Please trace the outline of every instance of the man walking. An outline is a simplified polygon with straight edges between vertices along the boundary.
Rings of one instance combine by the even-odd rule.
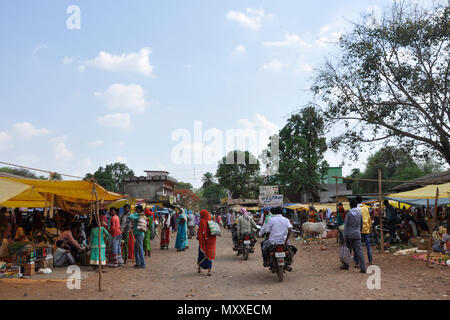
[[[351,199],[350,204],[351,210],[346,214],[344,226],[344,242],[349,249],[352,250],[355,256],[355,260],[359,266],[361,273],[366,273],[366,269],[362,250],[361,241],[361,233],[363,225],[363,220],[362,216],[361,211],[357,206],[357,202]],[[344,263],[340,268],[344,270],[348,270],[349,266]]]
[[[366,246],[369,265],[372,264],[372,253],[370,241],[370,230],[372,226],[372,221],[368,208],[362,205],[362,197],[357,195],[356,200],[357,204],[358,202],[358,207],[361,211],[363,224],[361,235],[362,241],[365,245]]]

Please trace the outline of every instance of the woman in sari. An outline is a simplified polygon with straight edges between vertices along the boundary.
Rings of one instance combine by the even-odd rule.
[[[200,210],[200,217],[198,233],[197,238],[199,242],[199,246],[198,261],[197,260],[198,268],[198,273],[201,273],[201,268],[209,270],[207,276],[211,276],[212,263],[215,259],[216,241],[216,236],[212,236],[207,222],[211,220],[211,216],[207,210]]]
[[[160,223],[161,230],[161,234],[160,249],[162,250],[165,248],[169,249],[168,248],[170,240],[170,215],[166,214],[164,215],[162,215],[162,223]]]
[[[187,243],[187,217],[183,210],[179,216],[177,220],[177,226],[178,224],[177,233],[175,248],[179,251],[183,251],[186,249]]]
[[[153,213],[150,209],[146,208],[144,211],[146,219],[148,220],[148,228],[145,234],[143,242],[144,249],[145,255],[150,257],[151,253],[151,239],[154,231],[153,228]]]
[[[103,227],[98,227],[97,219],[93,219],[93,227],[91,231],[90,238],[90,245],[91,251],[90,260],[90,264],[93,265],[96,270],[97,265],[102,266],[106,265],[106,240],[110,238],[108,231]],[[99,235],[100,231],[100,244],[98,241]],[[99,255],[99,246],[100,248],[100,258]]]

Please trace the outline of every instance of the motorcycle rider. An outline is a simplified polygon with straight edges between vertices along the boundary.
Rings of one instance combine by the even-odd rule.
[[[272,215],[269,221],[265,223],[259,233],[260,237],[261,237],[268,232],[269,236],[267,240],[263,241],[262,246],[263,259],[264,267],[268,267],[270,259],[269,254],[269,249],[271,245],[276,245],[280,244],[289,245],[289,241],[288,240],[292,230],[293,226],[288,219],[282,216],[283,209],[280,207],[276,207],[269,209]]]
[[[245,233],[253,235],[254,230],[258,229],[257,228],[256,224],[245,208],[241,208],[241,214],[242,214],[237,220],[237,239],[240,240]]]

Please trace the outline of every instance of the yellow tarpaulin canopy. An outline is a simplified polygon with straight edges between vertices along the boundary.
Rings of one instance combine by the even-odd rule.
[[[450,182],[445,184],[435,185],[429,185],[424,187],[409,191],[394,194],[390,194],[389,197],[395,198],[412,199],[435,199],[436,195],[436,189],[439,188],[439,199],[446,198],[450,198]]]
[[[0,203],[2,203],[14,197],[31,188],[30,186],[18,182],[5,180],[0,180]]]
[[[119,208],[123,207],[125,204],[129,204],[131,208],[132,207],[135,206],[136,202],[136,199],[132,198],[128,199],[121,199],[113,202],[107,205],[106,207],[108,210],[112,207]]]
[[[48,194],[53,194],[62,198],[72,201],[87,202],[96,200],[95,195],[93,192],[93,183],[89,181],[54,181],[29,179],[7,178],[1,177],[0,181],[10,181],[20,183],[32,187],[31,190],[25,191],[1,205],[9,207],[45,207],[45,198],[41,195]],[[124,196],[119,194],[107,191],[99,185],[95,183],[95,188],[97,195],[99,201],[113,201],[124,198]]]

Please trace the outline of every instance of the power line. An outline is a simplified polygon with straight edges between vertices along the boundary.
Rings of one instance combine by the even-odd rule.
[[[80,179],[84,179],[81,177],[55,172],[39,169],[28,167],[20,165],[4,162],[0,161],[1,164],[10,165],[8,166],[13,166],[25,169],[30,170],[47,173],[50,174],[58,173],[59,175],[69,177]]]

